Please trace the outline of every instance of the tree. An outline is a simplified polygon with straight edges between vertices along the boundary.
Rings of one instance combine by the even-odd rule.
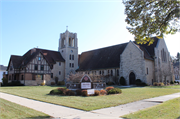
[[[179,21],[180,15],[180,1],[176,0],[123,0],[123,4],[125,5],[125,13],[127,16],[125,20],[129,26],[129,27],[126,28],[128,29],[130,33],[131,33],[136,36],[134,37],[137,43],[149,43],[149,45],[153,43],[153,36],[157,36],[160,38],[162,38],[164,34],[175,34],[175,33],[180,31],[180,19]]]

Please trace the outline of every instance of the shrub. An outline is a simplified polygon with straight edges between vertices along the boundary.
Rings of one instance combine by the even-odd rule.
[[[65,85],[65,82],[63,81],[59,81],[57,85]]]
[[[51,85],[55,85],[55,82],[51,82]]]
[[[60,94],[66,94],[66,88],[58,88]]]
[[[98,96],[100,93],[100,91],[99,90],[95,90],[94,95],[94,96]]]
[[[43,82],[42,81],[41,86],[44,86],[46,84]]]
[[[65,95],[70,96],[74,96],[75,95],[74,91],[66,89],[65,91]]]
[[[106,87],[106,91],[108,92],[110,90],[114,88],[113,86],[109,87]]]
[[[121,89],[117,88],[114,88],[110,90],[109,89],[108,94],[118,94],[122,93]]]
[[[124,77],[121,77],[119,83],[120,81],[120,85],[126,85],[126,82]]]
[[[13,81],[9,83],[8,82],[7,86],[24,86],[24,84],[23,84],[19,81]]]
[[[106,90],[100,90],[100,94],[102,95],[106,95],[107,94]]]
[[[56,89],[52,90],[51,90],[49,94],[54,95],[61,94],[60,90]]]
[[[154,81],[153,86],[158,86],[158,84],[159,83],[155,82]]]
[[[137,79],[136,78],[135,83],[137,86],[141,85],[142,81],[139,79]]]
[[[2,78],[3,85],[7,85],[8,83],[8,79],[6,78]]]
[[[173,80],[172,82],[171,80],[170,84],[174,84]]]
[[[76,95],[80,96],[81,94],[81,90],[77,89],[79,90],[76,90]]]
[[[159,82],[158,85],[159,86],[164,86],[164,83],[163,82]]]
[[[112,82],[108,82],[107,85],[114,85],[114,83]]]
[[[87,91],[88,90],[82,90],[81,93],[82,96],[88,96]]]
[[[174,83],[177,83],[175,80]]]

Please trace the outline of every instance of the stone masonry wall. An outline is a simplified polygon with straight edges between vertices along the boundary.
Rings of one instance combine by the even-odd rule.
[[[130,41],[123,52],[120,57],[121,58],[120,67],[120,76],[123,76],[125,78],[127,86],[128,84],[129,86],[129,75],[132,71],[135,75],[135,79],[140,79],[144,82],[147,83],[145,73],[145,63],[143,50],[142,52],[134,43]]]

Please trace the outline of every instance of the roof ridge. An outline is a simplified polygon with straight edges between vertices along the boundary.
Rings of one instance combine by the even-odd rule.
[[[83,53],[94,51],[95,51],[107,48],[114,47],[116,46],[128,44],[128,42],[120,44],[118,44],[114,45],[101,48],[99,48],[87,51],[82,52],[80,55]]]

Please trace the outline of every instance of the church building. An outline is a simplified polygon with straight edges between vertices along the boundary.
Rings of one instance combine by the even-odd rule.
[[[55,78],[59,81],[66,81],[66,79],[70,73],[79,73],[100,75],[121,78],[119,77],[124,77],[127,85],[131,85],[135,84],[135,79],[140,79],[149,85],[153,85],[153,82],[157,82],[172,81],[172,65],[169,52],[165,43],[164,39],[159,39],[154,36],[154,43],[148,47],[148,44],[137,44],[136,42],[130,41],[129,42],[112,46],[84,52],[78,55],[78,41],[76,33],[72,33],[67,30],[65,32],[60,34],[58,51],[54,51],[37,48],[33,48],[26,52],[23,56],[11,55],[7,69],[8,73],[8,78],[9,82],[14,80],[18,80],[22,83],[26,85],[39,85],[43,82],[46,82],[46,85],[51,85],[51,82],[55,82]]]

